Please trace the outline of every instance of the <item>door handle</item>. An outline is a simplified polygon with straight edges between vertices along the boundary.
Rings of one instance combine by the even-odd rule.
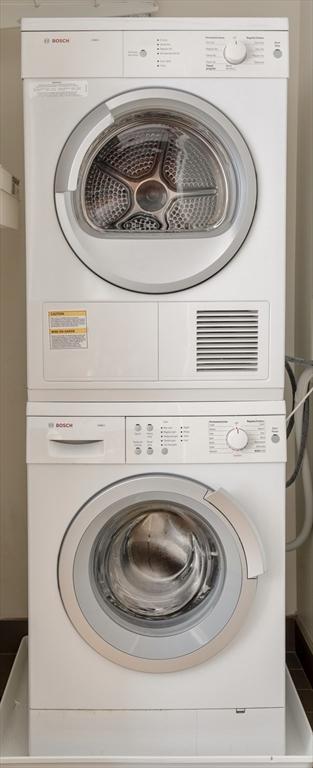
[[[101,443],[103,442],[103,439],[70,439],[59,437],[55,437],[57,438],[49,438],[49,441],[52,442],[73,445],[87,445]]]

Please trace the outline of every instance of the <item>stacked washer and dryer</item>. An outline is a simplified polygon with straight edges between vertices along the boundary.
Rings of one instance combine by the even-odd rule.
[[[285,460],[284,354],[286,101],[288,65],[288,27],[285,19],[28,19],[22,22],[26,172],[28,352],[27,457],[28,462],[30,754],[166,755],[283,754],[285,739],[284,642]]]

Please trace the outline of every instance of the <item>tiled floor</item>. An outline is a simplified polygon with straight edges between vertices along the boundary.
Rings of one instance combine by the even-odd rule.
[[[294,651],[286,653],[287,665],[292,677],[312,728],[313,730],[313,688],[301,665],[298,657]],[[15,653],[0,653],[0,699],[1,697],[15,657]]]
[[[14,653],[0,653],[0,700],[1,698],[10,672],[14,661],[15,655]]]
[[[288,652],[286,655],[287,665],[306,713],[313,731],[313,689],[307,676],[302,667],[298,657],[295,652]]]

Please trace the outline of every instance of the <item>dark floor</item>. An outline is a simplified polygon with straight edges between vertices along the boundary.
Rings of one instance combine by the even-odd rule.
[[[287,652],[286,656],[287,660],[287,665],[306,713],[312,729],[313,731],[313,689],[307,676],[304,671],[296,652]]]
[[[286,655],[287,665],[310,723],[313,731],[313,687],[309,679],[304,670],[296,650],[302,655],[302,647],[297,640],[297,628],[295,628],[294,620],[287,619],[287,653]],[[21,639],[27,632],[27,622],[23,620],[20,622],[14,622],[15,626],[15,632],[3,632],[3,637],[0,641],[0,699],[8,677]],[[308,669],[311,678],[312,668]],[[11,624],[8,622],[1,622],[0,624]],[[16,631],[16,624],[19,625]]]

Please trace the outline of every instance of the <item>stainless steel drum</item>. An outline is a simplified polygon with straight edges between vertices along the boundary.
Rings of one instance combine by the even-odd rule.
[[[222,550],[212,529],[189,511],[178,505],[154,502],[137,506],[132,510],[125,510],[118,522],[115,533],[108,535],[107,525],[101,531],[91,556],[91,566],[96,591],[101,601],[109,603],[119,613],[157,622],[177,617],[183,612],[189,612],[209,596],[212,598],[222,567],[223,559]]]
[[[87,154],[82,165],[80,182],[77,193],[77,205],[81,215],[91,228],[102,230],[124,230],[138,232],[179,231],[205,232],[219,226],[230,213],[230,202],[235,183],[231,162],[219,140],[196,121],[185,120],[175,115],[164,115],[161,111],[153,114],[137,114],[130,120],[123,119],[114,125],[114,132],[105,131]]]

